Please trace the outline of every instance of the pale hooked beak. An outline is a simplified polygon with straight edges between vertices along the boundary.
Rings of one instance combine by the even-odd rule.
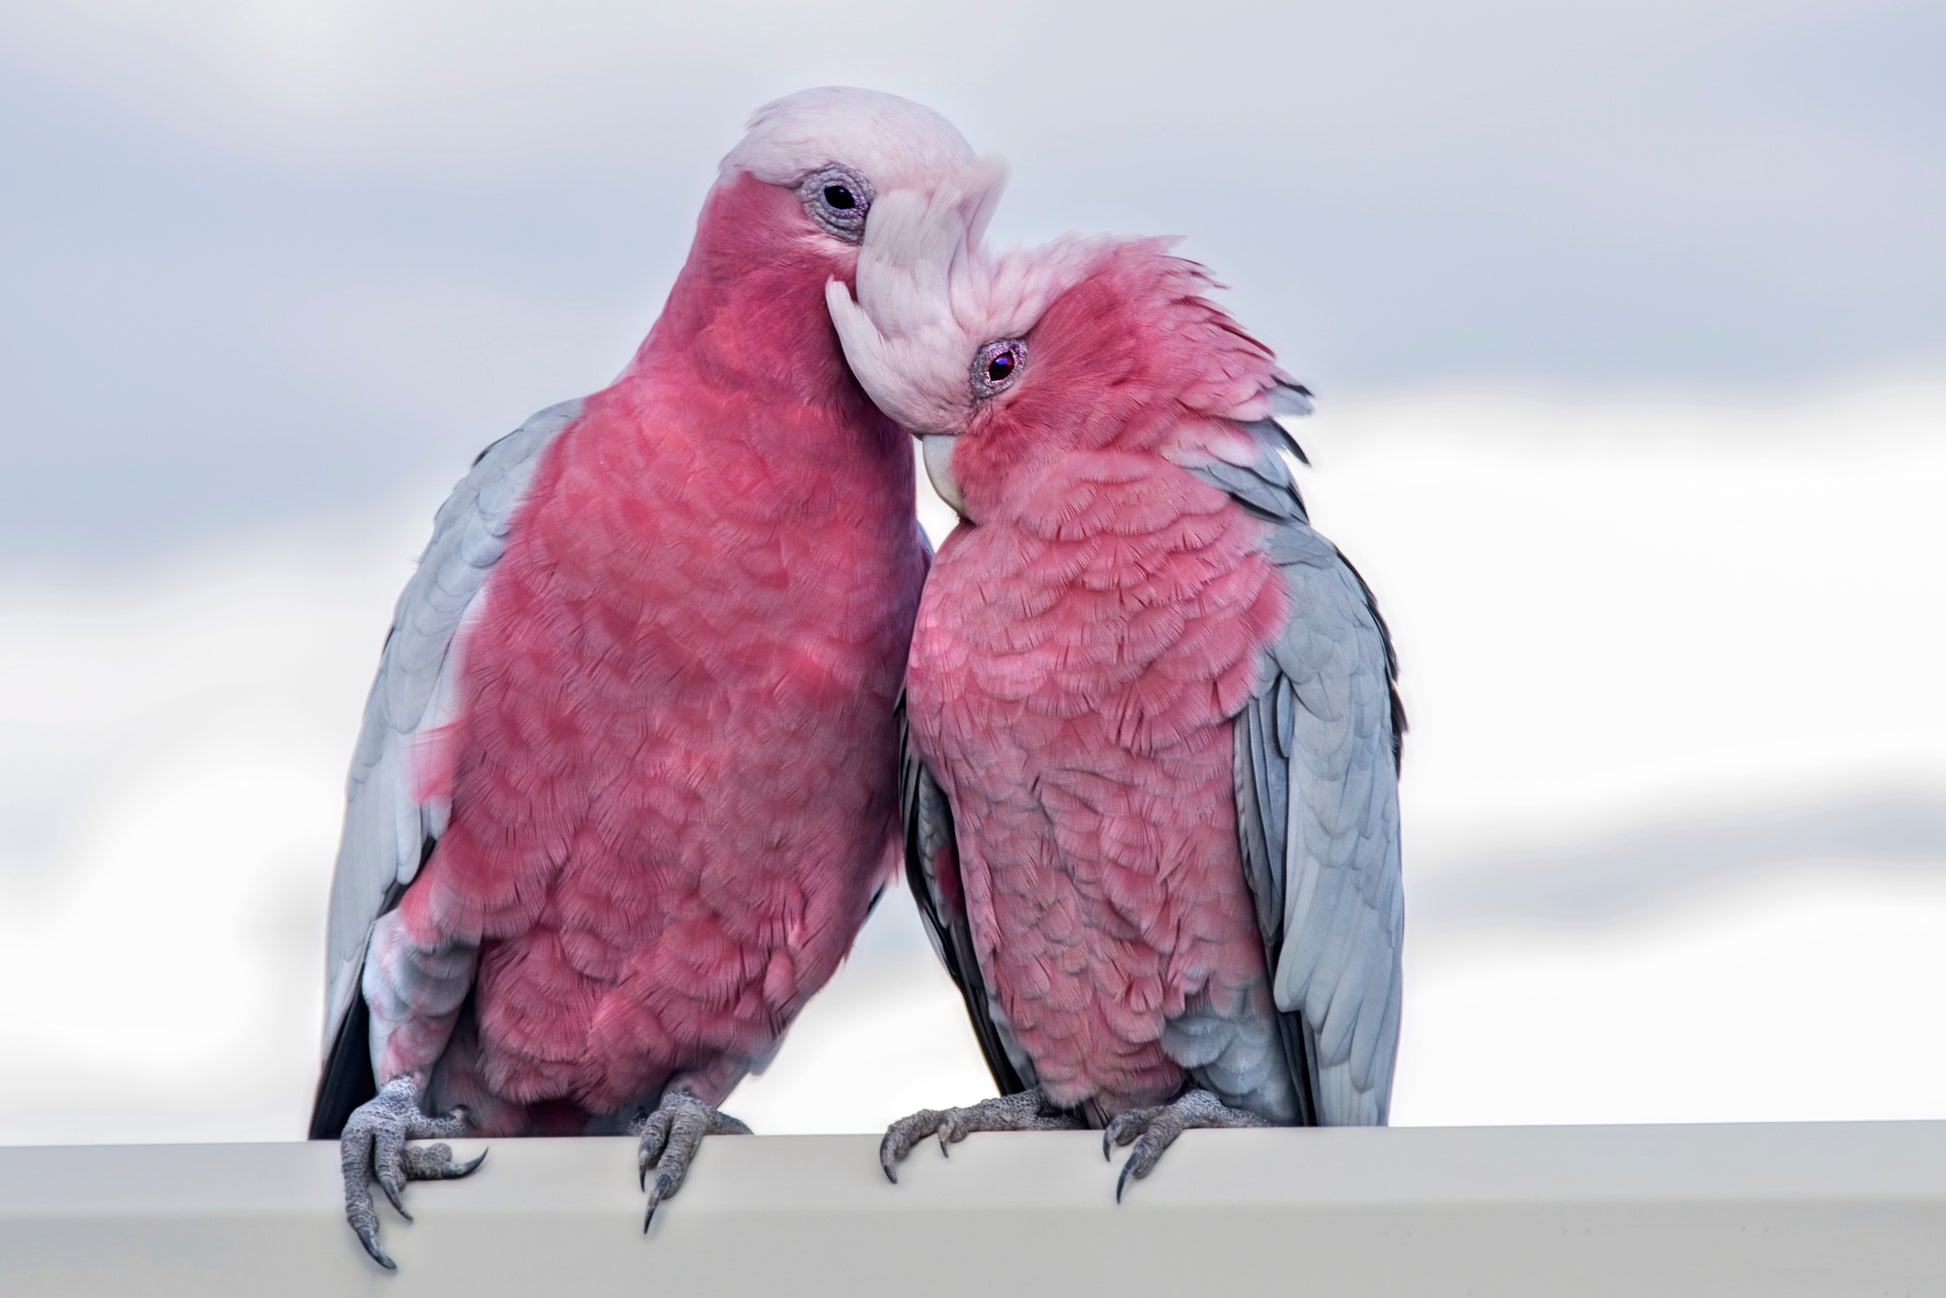
[[[964,499],[951,469],[951,458],[958,441],[957,435],[939,434],[928,434],[921,437],[922,453],[927,475],[936,493],[963,519],[967,517]]]

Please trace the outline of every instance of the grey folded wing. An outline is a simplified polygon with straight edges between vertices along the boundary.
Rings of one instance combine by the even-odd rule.
[[[1286,461],[1277,452],[1289,441],[1277,424],[1250,425],[1261,451],[1255,464],[1194,469],[1269,522],[1268,554],[1291,592],[1291,620],[1266,653],[1260,689],[1235,722],[1235,789],[1245,870],[1256,902],[1291,1069],[1303,1095],[1306,1120],[1325,1125],[1374,1125],[1386,1122],[1400,1027],[1403,917],[1398,788],[1399,754],[1406,721],[1396,690],[1396,659],[1370,589],[1333,545],[1311,528]]]
[[[358,986],[373,923],[393,907],[446,826],[451,808],[442,797],[417,797],[412,763],[428,734],[455,719],[464,633],[482,611],[490,572],[504,552],[518,511],[547,447],[581,411],[577,400],[549,408],[485,449],[437,513],[432,538],[397,603],[366,709],[350,772],[344,826],[332,885],[327,940],[323,1057],[325,1062],[313,1127],[341,1125],[349,1086],[365,1047],[364,1032],[347,1032],[362,1005]]]
[[[901,802],[906,872],[924,927],[941,962],[961,992],[974,1033],[1001,1095],[1021,1092],[1036,1084],[1032,1065],[1011,1038],[1002,1009],[987,991],[977,960],[960,878],[958,848],[948,797],[912,748],[904,698],[899,703]]]

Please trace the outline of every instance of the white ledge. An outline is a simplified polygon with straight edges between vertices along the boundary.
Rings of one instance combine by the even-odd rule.
[[[900,1295],[1198,1296],[1214,1292],[1330,1298],[1479,1294],[1552,1298],[1696,1294],[1716,1298],[1946,1294],[1946,1122],[1864,1124],[1191,1132],[1121,1207],[1092,1133],[974,1136],[944,1161],[930,1144],[914,1151],[895,1188],[881,1177],[872,1136],[713,1138],[644,1239],[632,1140],[500,1140],[472,1180],[411,1186],[408,1224],[381,1205],[383,1237],[402,1270],[389,1276],[367,1261],[342,1219],[336,1146],[324,1144],[0,1148],[0,1295],[388,1294],[544,1297],[659,1294]]]

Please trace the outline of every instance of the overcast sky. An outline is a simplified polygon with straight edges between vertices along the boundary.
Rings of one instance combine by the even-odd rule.
[[[121,557],[299,513],[397,507],[399,483],[445,478],[493,433],[613,377],[661,303],[714,166],[754,105],[785,90],[834,80],[897,90],[937,106],[1016,169],[998,232],[1040,237],[1071,227],[1180,234],[1234,286],[1237,310],[1333,402],[1462,383],[1603,396],[1622,389],[1771,404],[1841,385],[1939,372],[1946,344],[1946,11],[1936,5],[1787,0],[1345,5],[1181,4],[921,6],[903,0],[666,6],[561,0],[518,7],[381,1],[9,3],[0,26],[0,155],[7,159],[0,256],[7,296],[0,373],[11,402],[0,543],[45,557]]]
[[[442,496],[480,447],[539,408],[607,383],[655,317],[719,158],[757,103],[812,83],[870,84],[929,102],[1014,166],[997,237],[1037,238],[1071,228],[1178,234],[1231,285],[1230,306],[1324,397],[1307,433],[1313,512],[1373,582],[1398,634],[1413,722],[1406,789],[1410,986],[1396,1116],[1411,1122],[1946,1116],[1933,1001],[1946,961],[1946,589],[1936,517],[1946,475],[1946,12],[1937,5],[1639,0],[1620,4],[1106,5],[628,5],[559,0],[513,15],[459,2],[0,4],[0,379],[10,400],[0,515],[0,1140],[274,1137],[299,1129],[315,1063],[324,898],[347,758],[387,614]],[[769,1130],[863,1129],[918,1104],[976,1098],[982,1079],[958,1010],[904,905],[883,908],[858,958],[733,1108]]]

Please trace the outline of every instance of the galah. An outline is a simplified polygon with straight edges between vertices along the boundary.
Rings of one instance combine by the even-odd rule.
[[[849,281],[878,200],[907,188],[922,196],[973,160],[962,135],[933,111],[883,93],[820,88],[763,107],[723,163],[662,314],[619,379],[597,394],[546,410],[486,450],[438,513],[432,540],[398,603],[358,741],[331,901],[324,1062],[311,1135],[342,1138],[347,1216],[371,1256],[386,1267],[369,1180],[397,1206],[406,1181],[466,1175],[446,1146],[407,1147],[413,1137],[638,1132],[648,1215],[678,1189],[704,1134],[748,1130],[716,1109],[743,1075],[766,1064],[795,1015],[836,969],[898,860],[896,699],[929,550],[915,520],[915,460],[907,436],[863,395],[847,368],[822,298],[827,280]]]
[[[945,191],[880,204],[851,291],[836,279],[826,291],[852,370],[884,412],[921,436],[928,476],[961,520],[940,548],[923,593],[907,674],[904,810],[907,871],[937,950],[960,989],[1002,1098],[910,1116],[890,1126],[880,1151],[888,1178],[917,1141],[936,1134],[942,1148],[974,1131],[1101,1127],[1104,1153],[1131,1143],[1116,1198],[1187,1128],[1385,1123],[1399,1031],[1402,939],[1398,765],[1404,723],[1387,629],[1361,576],[1309,522],[1285,454],[1299,455],[1277,417],[1309,412],[1309,394],[1209,297],[1209,275],[1156,240],[1067,239],[1033,251],[993,257],[977,246],[982,205]]]

